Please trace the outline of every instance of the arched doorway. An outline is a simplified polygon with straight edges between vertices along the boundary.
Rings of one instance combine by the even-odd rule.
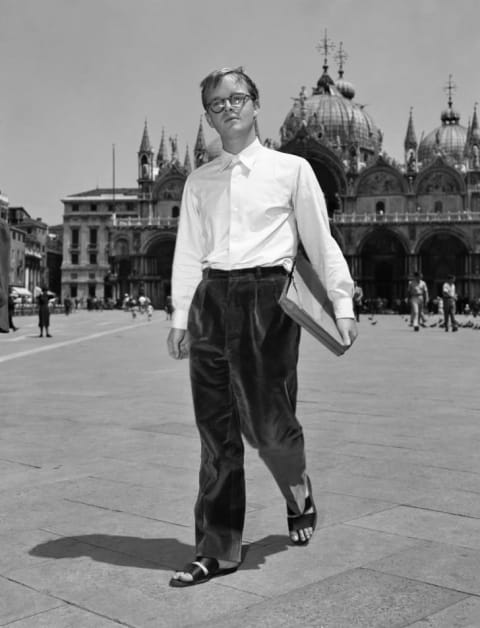
[[[145,287],[145,293],[152,301],[154,307],[163,309],[166,297],[170,294],[171,288],[171,278],[175,241],[174,237],[159,237],[150,243],[146,251],[143,261],[143,283]]]
[[[362,247],[360,254],[361,275],[359,281],[363,286],[365,297],[369,299],[375,299],[380,298],[386,301],[386,306],[391,307],[397,301],[402,299],[405,289],[405,250],[397,235],[386,229],[375,229],[367,238]]]
[[[325,163],[313,159],[309,161],[316,176],[324,195],[329,216],[332,216],[336,211],[341,211],[342,207],[340,192],[337,180],[332,172]]]
[[[457,236],[446,232],[433,234],[422,243],[419,254],[423,276],[429,288],[431,299],[441,295],[442,291],[442,286],[447,276],[450,274],[456,275],[456,286],[458,294],[467,295],[468,289],[466,278],[468,251],[464,243]]]

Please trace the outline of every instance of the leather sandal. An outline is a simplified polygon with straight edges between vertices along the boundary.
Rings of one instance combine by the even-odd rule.
[[[238,569],[238,566],[220,569],[218,561],[214,558],[206,557],[199,557],[194,561],[188,564],[180,571],[192,575],[192,581],[187,581],[175,578],[171,578],[169,584],[172,587],[188,587],[207,582],[213,578],[232,573]]]
[[[312,494],[311,480],[307,477],[307,482],[309,493],[305,500],[304,512],[300,515],[296,514],[287,506],[287,517],[289,533],[294,532],[298,532],[307,528],[311,528],[315,531],[317,520],[317,512]],[[292,539],[290,534],[290,541],[295,545],[307,545],[310,539],[303,540],[299,538],[296,541]],[[313,512],[308,512],[310,510]]]

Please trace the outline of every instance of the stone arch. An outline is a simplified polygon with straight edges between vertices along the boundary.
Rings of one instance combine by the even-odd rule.
[[[441,295],[442,286],[448,274],[454,274],[457,279],[456,283],[458,292],[465,294],[468,281],[467,275],[468,271],[469,245],[463,234],[452,229],[437,229],[426,234],[418,243],[416,252],[420,262],[424,279],[429,287],[430,297],[434,298]]]
[[[390,308],[403,297],[407,264],[408,244],[402,234],[383,226],[370,228],[362,239],[358,248],[359,266],[359,280],[362,285],[366,299],[373,300],[381,299]]]
[[[113,243],[113,255],[116,257],[127,257],[129,254],[129,243],[128,238],[123,236],[124,237],[118,237]]]
[[[331,150],[327,147],[310,138],[303,140],[296,138],[281,147],[281,151],[303,157],[310,163],[325,197],[328,212],[330,216],[337,211],[342,211],[343,199],[347,193],[347,182],[344,168],[338,156]]]
[[[185,184],[185,178],[178,175],[171,175],[157,181],[152,192],[152,198],[154,202],[161,201],[176,201],[180,202]]]
[[[436,165],[432,165],[423,171],[418,177],[415,183],[414,192],[417,196],[426,195],[439,195],[452,194],[456,195],[461,194],[465,194],[465,184],[463,179],[457,171],[445,165],[440,166]]]
[[[380,167],[373,165],[362,172],[356,183],[354,195],[361,196],[374,196],[379,195],[383,196],[394,195],[402,195],[407,193],[407,187],[402,175],[393,168],[389,166],[384,166]]]

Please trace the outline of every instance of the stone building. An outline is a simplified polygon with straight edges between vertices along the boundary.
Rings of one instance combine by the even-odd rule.
[[[309,94],[304,86],[287,113],[281,128],[279,141],[265,140],[265,144],[278,150],[302,156],[309,161],[324,191],[333,234],[348,260],[352,273],[361,285],[367,298],[381,298],[392,307],[405,297],[408,279],[416,269],[422,273],[433,297],[438,295],[447,273],[456,274],[458,292],[466,298],[480,297],[480,133],[476,105],[467,127],[460,124],[460,115],[453,105],[453,85],[450,78],[447,86],[448,102],[440,114],[440,124],[417,140],[412,109],[407,113],[403,163],[396,163],[382,149],[383,135],[364,106],[355,102],[355,87],[344,78],[344,53],[340,46],[338,76],[335,80],[329,75],[328,50],[326,44],[323,72]],[[152,149],[146,122],[138,153],[138,187],[93,190],[65,198],[62,291],[73,296],[121,299],[124,294],[147,294],[156,307],[162,307],[170,289],[170,275],[182,190],[191,166],[188,148],[182,164],[179,158],[177,141],[162,134],[157,155]],[[206,145],[201,121],[194,148],[193,166],[197,167],[219,154],[219,140]]]

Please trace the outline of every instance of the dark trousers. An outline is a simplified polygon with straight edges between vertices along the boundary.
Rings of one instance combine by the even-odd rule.
[[[279,307],[278,300],[286,280],[286,273],[282,268],[272,269],[257,268],[248,272],[207,270],[196,291],[190,311],[189,330],[191,334],[190,371],[195,414],[201,441],[201,460],[198,497],[195,505],[196,547],[197,556],[208,556],[240,563],[245,510],[244,448],[242,436],[257,450],[273,475],[289,507],[300,514],[304,510],[306,481],[303,431],[295,415],[297,388],[297,366],[300,329]]]
[[[456,304],[455,299],[449,297],[443,299],[444,311],[444,325],[445,329],[448,329],[449,321],[451,322],[452,329],[457,329],[457,322],[455,316],[456,308]]]

